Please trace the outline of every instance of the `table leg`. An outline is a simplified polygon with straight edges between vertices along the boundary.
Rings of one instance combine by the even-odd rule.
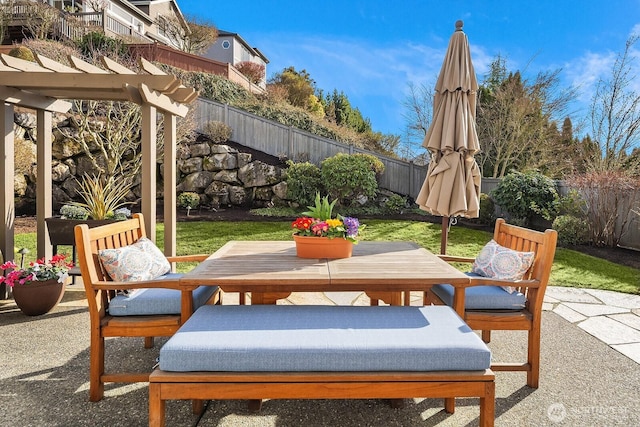
[[[372,301],[372,305],[378,305],[376,300],[381,300],[387,304],[395,306],[401,306],[403,302],[402,292],[387,292],[381,291],[371,292],[367,291],[366,294]]]
[[[288,298],[292,292],[258,292],[252,291],[251,298],[251,304],[254,305],[265,304],[269,304],[273,305],[276,304],[277,300],[282,299]]]

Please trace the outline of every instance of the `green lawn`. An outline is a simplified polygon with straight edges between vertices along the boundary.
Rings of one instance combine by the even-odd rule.
[[[635,294],[640,294],[640,270],[619,265],[575,251],[562,248],[558,248],[549,285],[609,290]],[[177,254],[211,253],[230,240],[291,240],[290,223],[285,220],[281,222],[233,222],[223,221],[201,222],[178,222],[177,227]],[[367,220],[363,236],[364,240],[412,241],[437,254],[440,249],[440,225],[416,221]],[[447,252],[452,255],[467,256],[474,256],[491,237],[491,233],[455,226],[450,231]],[[16,235],[16,248],[27,247],[31,252],[31,258],[35,257],[35,233]],[[163,246],[163,224],[157,224],[157,240],[159,247]]]

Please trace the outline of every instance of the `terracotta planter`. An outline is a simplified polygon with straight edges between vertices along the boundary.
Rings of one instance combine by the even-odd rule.
[[[64,294],[65,288],[64,283],[59,283],[56,278],[44,281],[28,282],[22,285],[16,284],[12,289],[13,296],[16,304],[25,315],[32,316],[36,316],[44,314],[48,312],[56,306],[61,300]]]
[[[348,258],[352,256],[353,242],[342,238],[336,238],[330,239],[326,237],[317,237],[293,235],[296,246],[296,253],[299,258],[326,258],[331,259],[344,258]]]

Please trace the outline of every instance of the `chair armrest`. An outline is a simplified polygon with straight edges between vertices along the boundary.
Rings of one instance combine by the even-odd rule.
[[[163,280],[133,281],[124,282],[108,281],[100,281],[93,283],[92,288],[96,290],[114,290],[114,291],[131,289],[154,288],[165,288],[182,290],[179,284],[179,280],[169,280],[165,279]]]
[[[456,256],[444,255],[441,254],[436,256],[445,261],[450,262],[462,262],[473,263],[475,260],[475,258],[465,257]]]
[[[505,286],[518,287],[535,288],[539,288],[541,284],[539,280],[520,280],[516,281],[512,280],[499,279],[483,277],[470,277],[469,284],[464,287],[479,286]]]
[[[166,258],[170,262],[201,262],[205,260],[209,257],[209,255],[203,254],[193,254],[195,255],[190,255],[170,256]]]

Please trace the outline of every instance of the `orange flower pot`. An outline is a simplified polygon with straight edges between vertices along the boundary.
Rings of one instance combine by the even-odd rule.
[[[296,246],[296,253],[299,258],[326,258],[331,259],[344,258],[348,258],[352,256],[353,242],[342,238],[336,238],[330,239],[326,237],[318,237],[293,235]]]

